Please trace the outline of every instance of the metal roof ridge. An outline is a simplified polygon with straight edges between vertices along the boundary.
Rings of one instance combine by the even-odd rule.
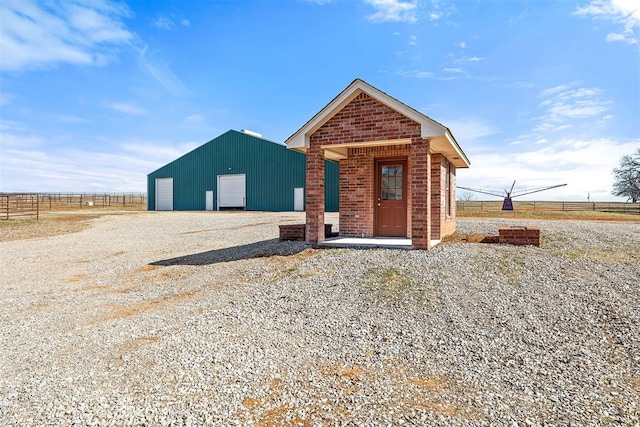
[[[244,136],[249,136],[253,138],[267,142],[273,143],[277,145],[283,146],[287,146],[283,143],[269,139],[262,137],[260,137],[240,131],[239,131],[235,129],[229,129],[228,131],[220,135],[221,136],[225,134],[230,132],[234,132]],[[215,139],[219,137],[214,138]]]

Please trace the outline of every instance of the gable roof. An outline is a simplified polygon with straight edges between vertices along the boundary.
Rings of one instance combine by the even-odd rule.
[[[288,148],[305,153],[309,145],[310,136],[360,94],[364,93],[408,118],[420,124],[422,137],[431,139],[431,152],[443,154],[457,168],[467,168],[471,164],[453,136],[450,130],[445,126],[383,92],[360,79],[356,79],[298,130],[285,141]]]
[[[229,141],[229,136],[234,135],[237,137],[237,141],[252,141],[254,140],[274,145],[284,149],[286,146],[281,143],[267,139],[261,136],[257,136],[254,134],[230,129],[222,134],[198,146],[148,174],[148,176],[156,173],[162,169],[178,162],[187,157],[196,155],[210,145],[219,143]]]

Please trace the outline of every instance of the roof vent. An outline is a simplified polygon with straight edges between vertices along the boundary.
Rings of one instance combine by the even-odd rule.
[[[247,129],[241,129],[241,132],[246,134],[252,136],[260,138],[262,138],[262,134],[257,132],[252,131]]]

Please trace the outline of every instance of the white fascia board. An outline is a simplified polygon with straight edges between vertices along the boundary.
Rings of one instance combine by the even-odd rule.
[[[449,130],[447,129],[445,135],[449,143],[455,151],[460,159],[465,165],[464,167],[468,167],[470,166],[470,162],[466,155],[462,150],[453,136]],[[458,166],[458,167],[462,167],[463,166]]]

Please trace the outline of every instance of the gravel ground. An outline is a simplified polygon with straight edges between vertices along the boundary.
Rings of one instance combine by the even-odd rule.
[[[278,224],[303,222],[303,214],[171,212],[148,212],[106,216],[91,220],[91,228],[61,236],[0,242],[0,425],[290,425],[640,425],[640,222],[519,221],[542,229],[542,248],[462,243],[442,244],[430,251],[332,249],[316,251],[299,242],[277,242]],[[499,226],[513,223],[506,220],[459,218],[458,231],[471,234],[496,234]]]

